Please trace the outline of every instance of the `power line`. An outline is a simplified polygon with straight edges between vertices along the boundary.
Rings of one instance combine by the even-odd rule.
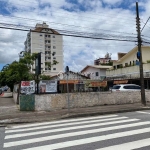
[[[30,20],[30,23],[32,21],[33,22],[37,22],[38,21],[43,22],[40,20],[38,20],[26,18],[21,17],[11,16],[11,17],[7,15],[8,16],[4,15],[6,16],[2,16],[3,18],[0,19],[2,20],[4,18],[5,19],[4,17],[9,18],[16,18],[20,20],[20,18],[22,23],[22,19],[26,20]],[[46,21],[44,22],[49,22],[51,24],[55,24],[55,26],[58,25],[56,26],[61,25],[63,25],[63,28],[65,26],[70,27],[68,26],[73,27],[77,27],[80,28],[78,27],[86,29],[88,27],[83,26],[85,27],[82,27],[74,25],[69,24],[71,25],[68,24],[58,23]],[[105,22],[105,24],[107,24],[107,26],[112,25],[113,25],[115,24],[110,24],[108,25],[108,23]],[[109,32],[113,32],[111,31],[109,30]],[[128,26],[127,24],[126,26]],[[101,28],[100,30],[102,30]],[[117,32],[116,30],[115,32]],[[127,32],[126,34],[128,34]],[[15,20],[14,21],[15,23]],[[92,22],[93,22],[93,21],[92,20]],[[95,23],[96,23],[96,22],[95,21]],[[97,21],[97,23],[98,23],[98,22]],[[120,33],[121,33],[121,32],[120,31]],[[125,33],[125,32],[124,31],[124,33]]]
[[[95,39],[108,40],[122,41],[133,42],[138,42],[135,40],[130,40],[124,39],[110,38],[96,37],[92,36],[94,37],[90,36],[76,35],[64,33],[63,34],[59,34],[59,35],[66,36],[77,37],[82,38]],[[24,31],[28,31],[30,30],[24,29],[15,28],[5,27],[0,27],[0,28],[7,29],[17,30]],[[44,32],[39,32],[42,33],[46,33]],[[38,31],[33,31],[36,32]]]
[[[147,23],[149,21],[150,17],[149,17],[141,30],[141,33]]]
[[[55,24],[55,27],[57,25],[58,26],[58,25],[63,25],[63,28],[64,26],[67,26],[67,27],[76,27],[76,28],[82,28],[82,29],[91,29],[93,30],[96,29],[97,30],[107,31],[108,32],[124,33],[124,34],[130,34],[131,35],[131,33],[126,33],[126,32],[111,31],[112,30],[96,29],[96,28],[89,28],[89,27],[84,27],[84,26],[82,27],[81,26],[75,26],[75,25],[67,25],[67,24],[62,24],[62,23],[48,22],[49,23],[52,25],[52,24]],[[13,17],[13,18],[18,18],[18,19],[21,19],[21,20],[24,19],[24,20],[30,20],[30,23],[32,20],[34,20],[34,23],[36,21],[37,22],[37,21],[43,22],[41,20],[35,20],[35,19],[23,18],[23,17]],[[135,35],[133,33],[132,34]],[[2,19],[1,19],[2,20]],[[47,22],[47,21],[46,21]],[[7,24],[7,23],[6,23]]]

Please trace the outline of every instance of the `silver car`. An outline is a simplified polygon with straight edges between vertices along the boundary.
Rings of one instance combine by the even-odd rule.
[[[139,85],[133,84],[117,84],[119,85],[114,85],[112,88],[112,92],[123,91],[141,91],[141,87]]]

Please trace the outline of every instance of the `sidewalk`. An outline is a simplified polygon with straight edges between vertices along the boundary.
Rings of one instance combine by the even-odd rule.
[[[15,104],[14,103],[12,98],[0,98],[0,125],[14,124],[17,123],[25,123],[36,122],[49,121],[67,118],[80,117],[96,115],[100,115],[116,113],[125,112],[135,111],[142,110],[150,110],[150,103],[147,103],[147,106],[145,107],[142,106],[141,103],[130,104],[118,105],[109,105],[99,106],[84,108],[76,108],[68,110],[68,109],[55,110],[51,111],[38,111],[40,112],[32,111],[20,111],[18,106]]]

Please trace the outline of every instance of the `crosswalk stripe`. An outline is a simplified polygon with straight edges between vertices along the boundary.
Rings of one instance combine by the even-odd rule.
[[[111,122],[101,123],[94,124],[90,124],[82,126],[78,126],[65,128],[56,129],[43,131],[39,131],[28,133],[21,134],[23,133],[17,134],[7,135],[6,134],[5,139],[15,138],[29,136],[42,134],[47,133],[52,133],[60,131],[67,131],[75,129],[81,129],[91,127],[95,127],[105,125],[107,125],[119,123],[123,123],[136,121],[139,119],[127,119],[129,120],[124,120]],[[150,122],[143,122],[141,123],[137,123],[133,124],[133,126],[136,125],[134,126],[139,125],[150,124]],[[108,127],[108,129],[118,129],[115,127]],[[130,125],[126,124],[128,125],[123,125],[127,127],[130,126],[132,125]],[[121,124],[120,127],[121,129]]]
[[[69,123],[71,122],[65,124],[51,125],[42,126],[29,128],[14,130],[6,130],[5,133],[20,132],[24,131],[28,131],[42,129],[50,128],[55,127],[60,127],[65,126],[63,127],[70,125],[80,125],[86,123],[94,123],[102,121],[108,121],[117,120],[126,119],[129,117],[118,117],[116,118],[108,118],[96,120],[90,120],[92,121],[87,120],[89,121],[78,122],[72,123],[73,122]]]
[[[118,145],[106,147],[105,148],[95,149],[98,150],[131,150],[144,147],[149,146],[150,146],[150,138],[141,140],[135,141],[133,141],[131,142]]]
[[[149,112],[139,111],[135,111],[138,113],[149,114],[150,114]]]
[[[72,122],[81,121],[88,120],[97,119],[108,118],[112,117],[116,117],[119,115],[103,115],[105,116],[101,116],[95,117],[97,116],[93,117],[79,118],[71,119],[63,120],[48,122],[37,123],[22,125],[12,126],[11,128],[7,127],[4,129],[10,130],[15,129],[28,127],[32,127],[42,125],[50,125],[60,123]]]
[[[31,148],[27,148],[23,150],[42,150],[40,149],[47,150],[52,150],[61,148],[65,148],[73,146],[77,146],[79,145],[91,143],[95,142],[102,141],[106,140],[111,139],[122,137],[131,136],[131,135],[135,135],[143,133],[150,132],[150,128],[146,128],[142,129],[137,129],[135,130],[122,132],[116,133],[100,136],[93,137],[82,139],[70,141],[64,142],[48,145],[40,146]],[[7,146],[7,143],[4,143],[4,147],[9,147],[9,143]],[[46,140],[46,137],[45,138]]]

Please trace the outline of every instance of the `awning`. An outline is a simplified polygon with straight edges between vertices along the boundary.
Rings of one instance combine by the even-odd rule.
[[[128,83],[128,80],[116,80],[112,83],[115,84],[124,84]]]
[[[80,81],[78,80],[67,80],[69,81],[65,80],[60,80],[60,84],[68,84],[66,83],[71,84],[76,84]]]

